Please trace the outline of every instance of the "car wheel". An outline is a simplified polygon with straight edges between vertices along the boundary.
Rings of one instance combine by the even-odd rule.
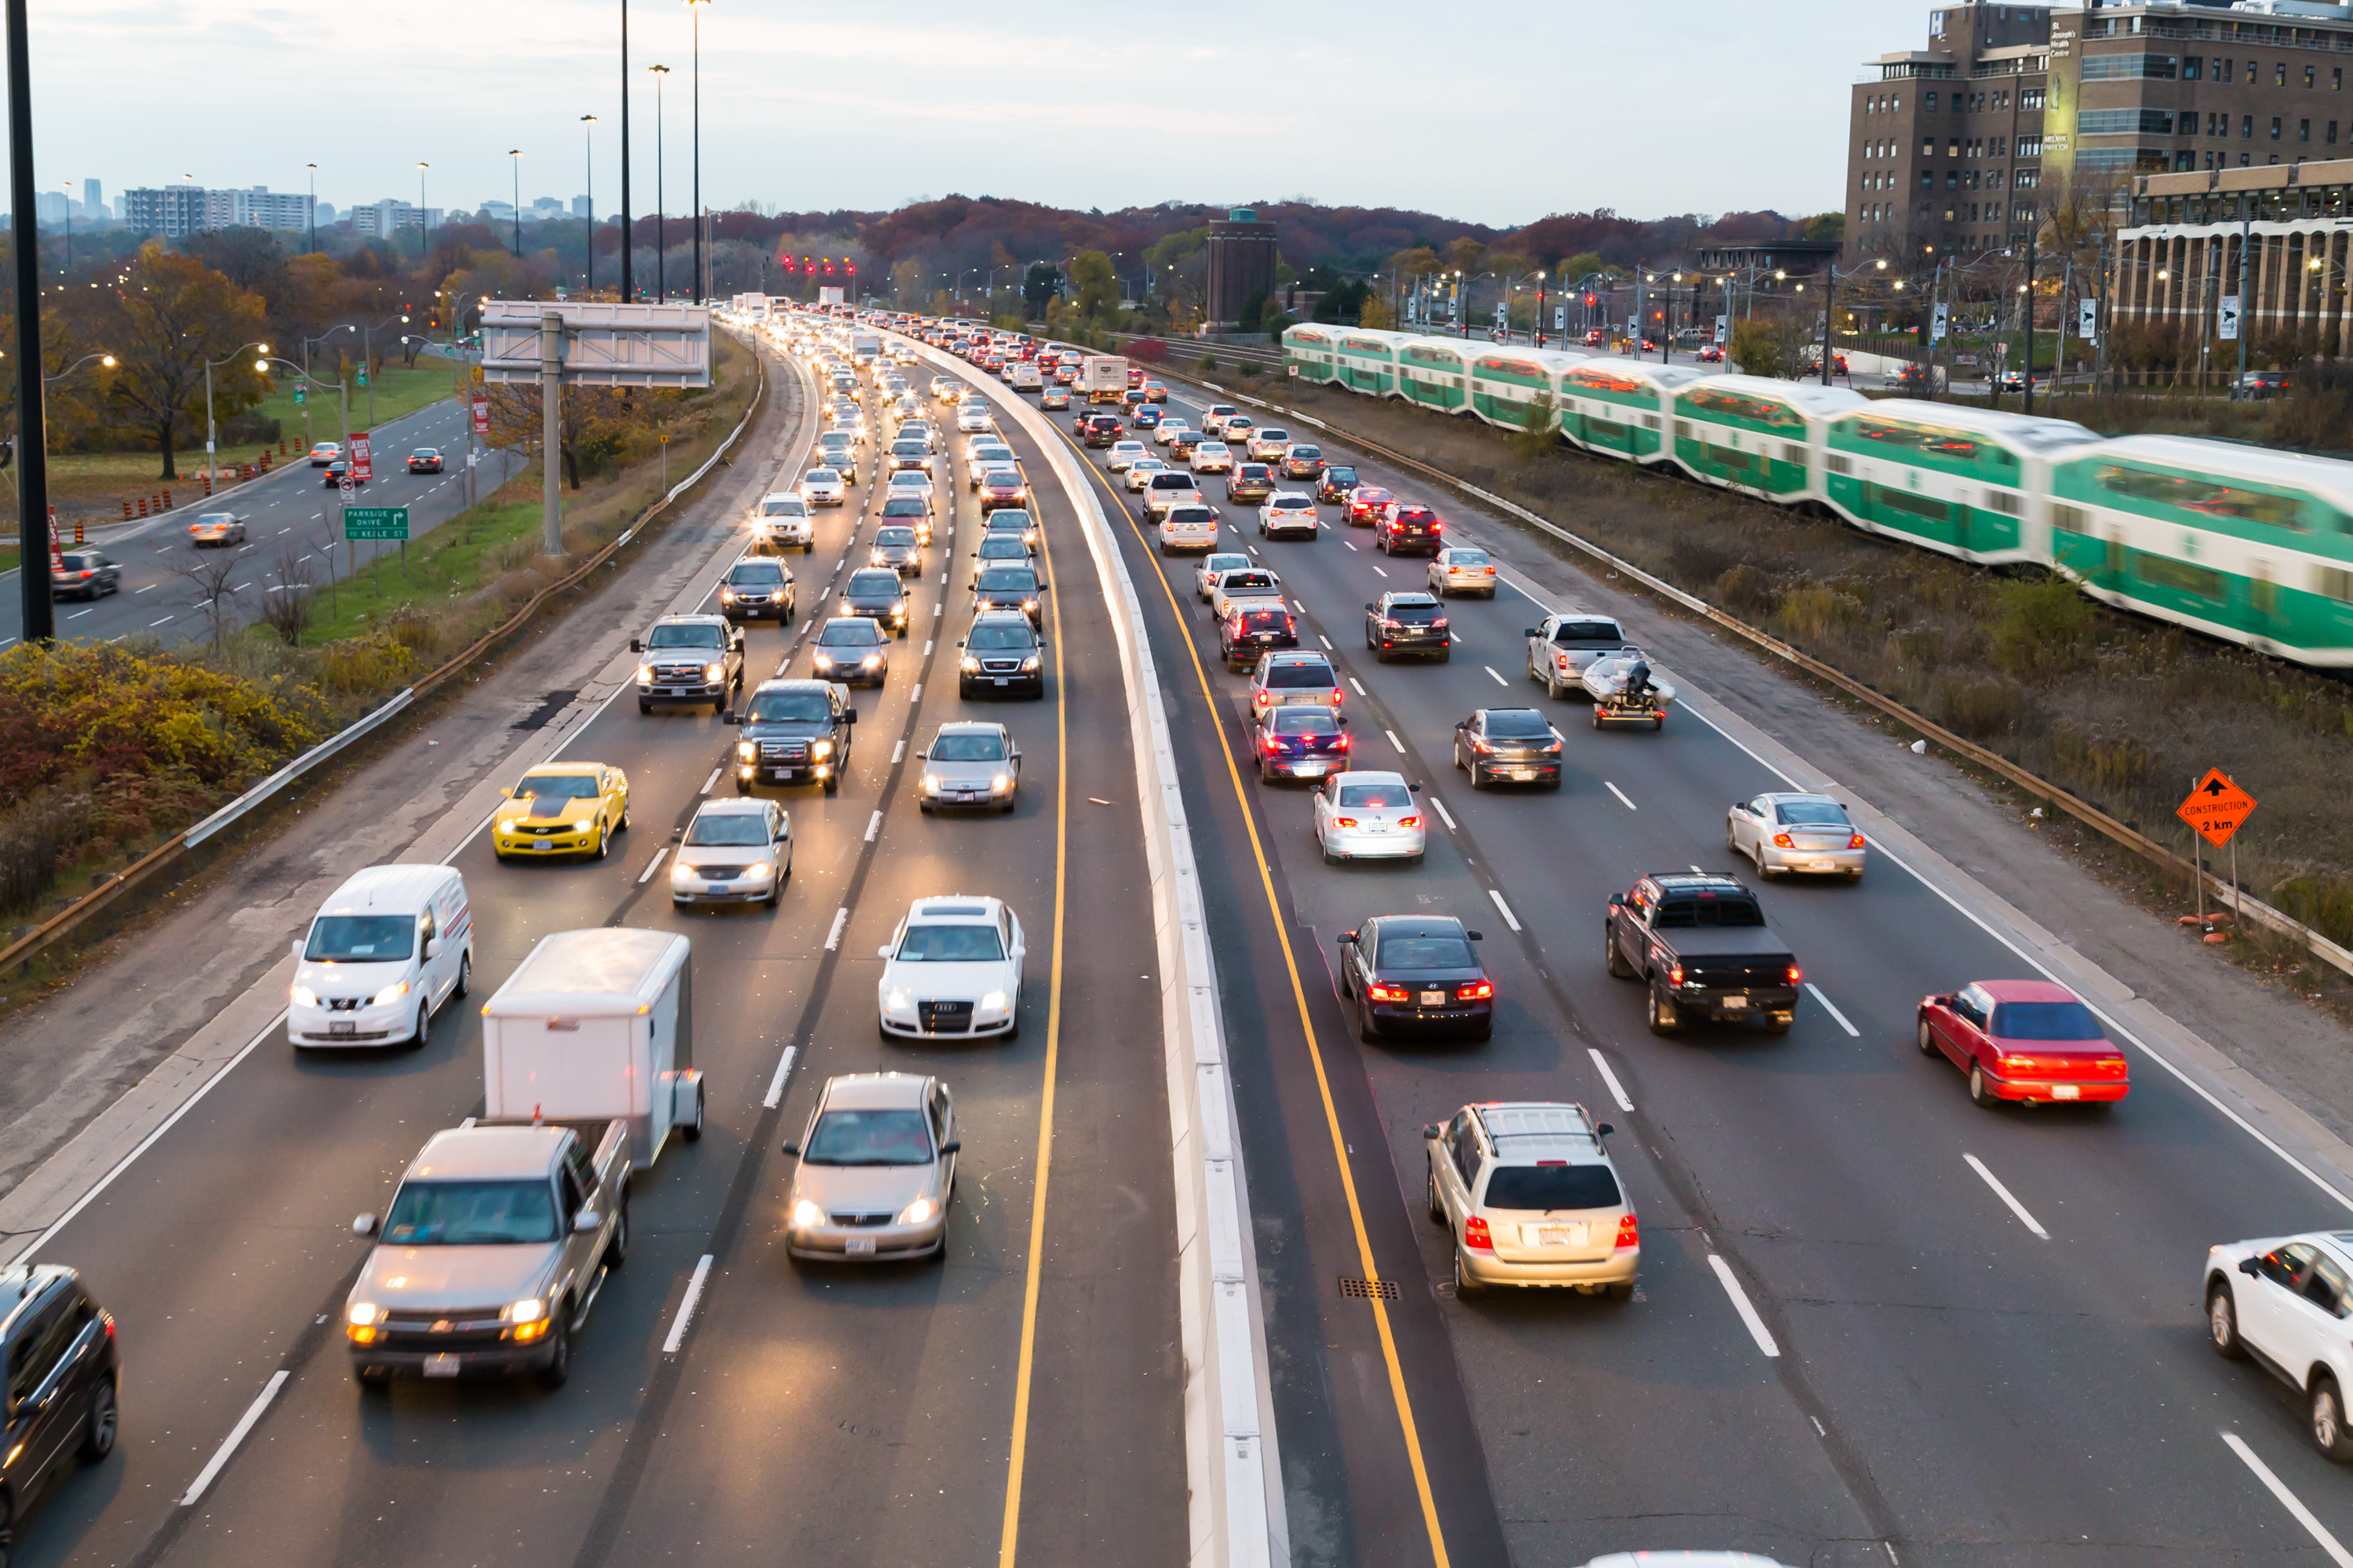
[[[1941,1054],[1931,1025],[1923,1018],[1917,1025],[1917,1045],[1921,1054],[1933,1058]]]
[[[1752,858],[1760,880],[1770,882],[1778,872],[1775,868],[1767,865],[1761,842],[1755,848],[1752,854]]]
[[[641,715],[649,714],[653,709],[650,702],[641,699],[638,702],[638,707]]]
[[[1592,710],[1592,727],[1598,731],[1604,729],[1605,723],[1603,709],[1597,703]]]
[[[2348,1432],[2342,1395],[2333,1376],[2324,1374],[2315,1380],[2309,1394],[2309,1429],[2316,1447],[2327,1458],[2339,1464],[2353,1460],[2353,1433]]]
[[[551,1390],[561,1387],[568,1379],[571,1361],[570,1329],[570,1310],[568,1301],[558,1301],[554,1308],[554,1320],[551,1336],[551,1354],[548,1363],[536,1371],[534,1375],[541,1386]]]
[[[698,1142],[702,1134],[704,1120],[704,1091],[702,1082],[697,1081],[691,1119],[680,1124],[680,1130],[683,1140],[690,1142]]]
[[[828,774],[823,784],[823,793],[828,796],[838,795],[839,786],[839,773],[836,772]]]
[[[1447,1223],[1447,1217],[1439,1195],[1435,1181],[1434,1172],[1426,1172],[1426,1202],[1430,1216],[1432,1222],[1442,1226]]]
[[[2227,1283],[2218,1280],[2210,1290],[2206,1302],[2210,1343],[2218,1354],[2229,1360],[2243,1359],[2245,1352],[2237,1327],[2234,1295]]]
[[[625,1185],[617,1199],[615,1228],[607,1247],[604,1260],[607,1267],[617,1268],[625,1264],[628,1253],[629,1227],[628,1193]]]
[[[1983,1109],[1991,1109],[1997,1102],[1997,1098],[1988,1089],[1985,1082],[1981,1063],[1972,1062],[1968,1081],[1968,1095],[1973,1103]]]
[[[617,826],[617,831],[623,832],[628,831],[631,824],[630,805],[626,798]]]
[[[422,1049],[428,1040],[431,1017],[428,1001],[421,1000],[418,1006],[412,1040],[408,1044],[412,1050]]]
[[[752,792],[754,787],[751,781],[738,774],[734,782],[735,793],[739,795],[749,795]]]
[[[1370,1001],[1360,995],[1356,1000],[1360,1038],[1368,1041],[1382,1037],[1383,1031],[1373,1011]]]
[[[355,1380],[364,1391],[371,1393],[382,1393],[389,1388],[392,1380],[390,1373],[376,1369],[354,1367]]]
[[[1486,777],[1476,759],[1472,759],[1469,763],[1470,785],[1475,791],[1484,789],[1487,784]]]
[[[119,1426],[119,1410],[112,1379],[101,1379],[92,1395],[79,1453],[79,1458],[86,1463],[95,1464],[107,1458],[115,1447]]]
[[[470,948],[461,955],[460,968],[452,994],[458,998],[463,998],[470,993],[471,965]]]
[[[1474,1300],[1483,1295],[1486,1286],[1472,1278],[1467,1269],[1465,1260],[1458,1244],[1454,1258],[1455,1286],[1458,1300]]]
[[[1651,721],[1652,729],[1656,731],[1662,731],[1663,727],[1663,714],[1653,716]]]
[[[1548,698],[1554,700],[1560,700],[1567,689],[1548,674],[1535,676],[1543,682]]]
[[[1679,1026],[1679,1019],[1672,1005],[1662,1001],[1654,984],[1649,992],[1646,1001],[1646,1024],[1651,1033],[1662,1035],[1675,1032]]]
[[[600,823],[596,846],[594,852],[596,859],[602,860],[609,857],[610,833],[609,826]]]
[[[1626,961],[1614,939],[1614,932],[1605,921],[1605,970],[1612,978],[1628,978],[1633,975],[1632,968]]]

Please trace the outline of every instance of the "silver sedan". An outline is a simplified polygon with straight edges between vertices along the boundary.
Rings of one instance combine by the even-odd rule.
[[[978,806],[1010,814],[1016,808],[1021,752],[1002,723],[961,721],[943,724],[929,746],[917,754],[924,764],[920,782],[919,808],[927,815],[937,806]]]
[[[1419,865],[1426,852],[1426,822],[1410,785],[1399,773],[1380,771],[1347,771],[1330,775],[1318,785],[1314,799],[1314,830],[1325,862],[1363,858],[1402,858]]]
[[[824,506],[839,506],[844,504],[846,489],[840,474],[828,468],[819,468],[807,471],[801,484],[801,496],[809,507]]]
[[[1496,569],[1486,550],[1451,546],[1441,549],[1427,567],[1427,583],[1431,591],[1442,596],[1453,594],[1481,595],[1493,600],[1496,594],[1498,583]]]
[[[1855,881],[1863,875],[1867,852],[1865,838],[1852,824],[1842,804],[1822,794],[1764,794],[1732,805],[1727,813],[1725,835],[1727,849],[1753,859],[1762,879],[1788,871],[1841,874]]]
[[[949,1091],[938,1079],[918,1075],[888,1072],[836,1077],[826,1082],[803,1141],[783,1145],[799,1162],[787,1201],[787,1247],[790,1258],[863,1262],[934,1256],[943,1250],[959,1144]]]

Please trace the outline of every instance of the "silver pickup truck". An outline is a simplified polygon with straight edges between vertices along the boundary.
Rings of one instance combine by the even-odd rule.
[[[1571,612],[1546,616],[1538,626],[1525,628],[1528,677],[1545,687],[1548,697],[1557,700],[1570,689],[1581,689],[1586,668],[1599,658],[1623,650],[1630,639],[1615,618],[1594,614]]]
[[[625,1121],[574,1124],[474,1121],[434,1134],[406,1172],[383,1220],[363,1213],[353,1228],[378,1240],[347,1300],[345,1329],[355,1376],[364,1388],[381,1389],[398,1373],[439,1377],[530,1371],[544,1387],[559,1387],[569,1375],[573,1333],[583,1324],[609,1268],[622,1264],[628,1245],[629,1130]]]

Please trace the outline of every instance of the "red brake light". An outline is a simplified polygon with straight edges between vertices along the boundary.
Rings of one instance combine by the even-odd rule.
[[[1376,984],[1368,986],[1368,994],[1373,1001],[1401,1002],[1407,1000],[1409,993],[1405,987]]]
[[[1493,1247],[1488,1223],[1482,1216],[1473,1215],[1466,1219],[1464,1243],[1467,1247],[1483,1251],[1492,1251]]]
[[[1792,963],[1787,968],[1787,984],[1793,987],[1797,986],[1802,979],[1802,971],[1799,965]]]
[[[1341,705],[1343,700],[1343,693],[1336,686],[1333,690],[1331,700],[1333,706],[1337,707]]]
[[[1671,984],[1680,985],[1683,983],[1684,971],[1679,963],[1671,967],[1668,973],[1668,977]]]
[[[1630,1212],[1622,1215],[1619,1223],[1615,1242],[1616,1248],[1622,1249],[1639,1247],[1639,1228],[1636,1215]]]
[[[1351,744],[1351,738],[1345,735],[1342,735],[1336,738],[1335,749],[1342,752],[1349,751]]]
[[[1480,982],[1462,985],[1458,989],[1457,995],[1458,1000],[1482,1000],[1492,998],[1493,992],[1492,983]]]
[[[1848,846],[1849,849],[1862,849],[1866,847],[1866,841],[1863,836],[1858,832],[1852,835]]]
[[[1353,817],[1340,816],[1333,819],[1335,826],[1345,827],[1354,827],[1358,826],[1358,820]]]
[[[1789,835],[1786,833],[1780,833],[1774,836],[1774,844],[1778,847],[1785,849],[1793,847],[1793,842]]]
[[[1418,816],[1409,816],[1399,819],[1398,826],[1404,828],[1415,828],[1421,826],[1421,818]]]

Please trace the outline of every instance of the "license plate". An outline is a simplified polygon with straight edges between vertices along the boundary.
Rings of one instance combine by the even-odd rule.
[[[436,1353],[426,1356],[422,1372],[426,1377],[457,1377],[459,1372],[459,1356],[454,1353]]]
[[[1008,678],[997,677],[993,679],[996,687],[1007,687],[1009,683]]]
[[[1530,781],[1535,777],[1535,770],[1522,768],[1507,770],[1505,776],[1514,781]]]
[[[328,1033],[332,1036],[350,1036],[355,1032],[355,1023],[349,1021],[329,1021]]]
[[[1573,1225],[1539,1227],[1537,1240],[1543,1246],[1575,1247],[1581,1247],[1590,1245],[1589,1226],[1585,1223]]]
[[[1818,871],[1830,871],[1837,868],[1835,861],[1828,859],[1821,859],[1810,862],[1811,869]]]
[[[872,1256],[876,1251],[876,1239],[871,1237],[849,1237],[846,1242],[846,1254],[849,1256]]]
[[[553,846],[552,841],[542,839],[534,842],[532,847],[534,851],[544,851],[552,849]]]
[[[1419,994],[1419,1005],[1425,1006],[1440,1006],[1445,1004],[1448,995],[1442,991],[1423,991]]]
[[[1726,1011],[1745,1009],[1748,1005],[1749,999],[1745,996],[1735,995],[1723,998],[1721,1005]]]
[[[710,882],[705,885],[704,890],[709,893],[716,894],[729,892],[732,889],[732,884],[725,882]]]
[[[2072,1100],[2080,1099],[2081,1093],[2080,1086],[2073,1085],[2054,1085],[2052,1089],[2052,1099],[2057,1100]]]

